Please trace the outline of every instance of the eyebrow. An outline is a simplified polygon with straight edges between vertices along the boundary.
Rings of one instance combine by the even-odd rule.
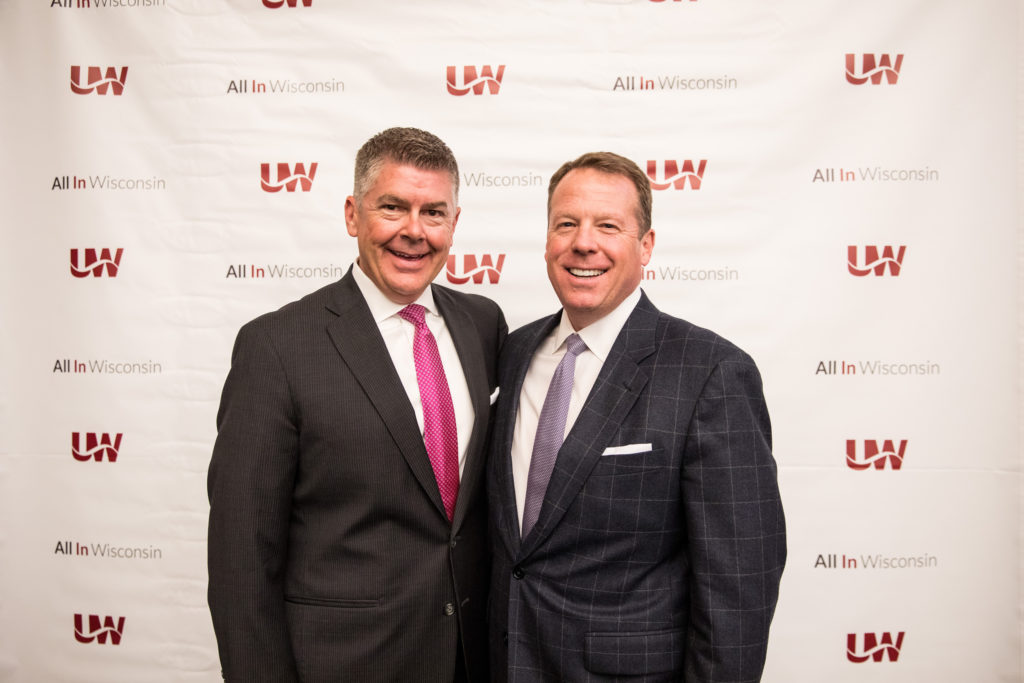
[[[389,194],[385,194],[378,197],[376,201],[376,205],[387,204],[409,205],[407,201],[397,196]]]
[[[409,202],[403,198],[390,194],[384,194],[377,198],[377,205],[384,204],[395,204],[403,206],[409,206]],[[448,210],[449,206],[447,201],[442,201],[429,202],[423,205],[423,210],[434,210],[441,209]]]

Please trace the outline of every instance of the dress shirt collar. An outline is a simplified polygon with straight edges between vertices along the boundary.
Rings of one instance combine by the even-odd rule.
[[[641,291],[638,286],[634,291],[623,300],[614,310],[590,325],[580,330],[574,330],[563,309],[560,322],[552,339],[553,345],[549,351],[553,352],[560,348],[570,334],[577,333],[585,343],[587,347],[601,362],[605,362],[615,341],[629,316],[640,300]]]
[[[357,261],[352,266],[353,277],[369,308],[374,321],[378,324],[395,315],[407,305],[392,302],[362,270]],[[415,302],[425,307],[427,312],[440,317],[440,313],[434,300],[432,289],[429,285]]]

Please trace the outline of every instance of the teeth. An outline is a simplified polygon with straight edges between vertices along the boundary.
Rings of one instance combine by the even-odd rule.
[[[392,253],[401,258],[410,259],[415,259],[422,258],[426,254],[411,254],[392,250]]]
[[[606,271],[594,269],[587,269],[569,268],[569,272],[575,276],[580,277],[595,277],[600,275]]]

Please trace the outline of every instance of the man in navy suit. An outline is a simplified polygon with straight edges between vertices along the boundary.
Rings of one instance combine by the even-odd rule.
[[[631,160],[604,152],[587,154],[562,166],[549,182],[546,260],[549,279],[564,309],[510,334],[500,356],[498,380],[501,387],[488,464],[488,487],[493,553],[490,614],[491,675],[493,681],[760,681],[786,553],[784,520],[771,445],[770,423],[758,370],[748,354],[714,333],[658,311],[638,286],[654,245],[649,179]]]
[[[484,459],[498,351],[507,331],[501,311],[488,299],[430,284],[446,261],[458,217],[458,167],[449,147],[432,134],[414,128],[390,128],[367,141],[356,156],[354,193],[345,202],[345,225],[358,244],[358,261],[342,279],[241,327],[217,417],[218,433],[209,470],[209,601],[224,678],[241,683],[416,682],[441,683],[488,681],[486,625],[487,561]]]

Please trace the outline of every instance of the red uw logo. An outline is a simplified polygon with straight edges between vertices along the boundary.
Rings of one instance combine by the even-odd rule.
[[[298,0],[262,0],[264,6],[273,9],[279,8],[286,5],[293,8],[298,6]],[[312,3],[312,0],[301,0],[301,6],[306,7],[310,7]]]
[[[307,173],[304,163],[296,163],[293,171],[287,163],[277,163],[277,178],[276,183],[271,182],[271,164],[267,163],[261,164],[261,188],[267,192],[278,192],[283,189],[293,193],[298,185],[303,192],[310,191],[317,170],[318,162],[312,162]]]
[[[84,261],[80,262],[78,249],[70,249],[70,270],[72,275],[78,278],[83,278],[91,275],[95,277],[102,277],[105,271],[108,277],[117,277],[120,262],[123,252],[123,248],[117,248],[112,257],[110,248],[102,248],[97,256],[97,249],[84,249]]]
[[[458,85],[457,66],[447,66],[447,77],[446,84],[448,92],[452,95],[459,96],[467,95],[471,91],[476,95],[484,94],[485,86],[490,94],[498,94],[500,89],[506,65],[498,65],[496,77],[491,65],[482,66],[478,75],[476,66],[463,66],[463,85]]]
[[[122,637],[126,617],[118,617],[116,623],[114,617],[106,616],[102,617],[95,615],[88,615],[88,630],[85,629],[85,620],[82,614],[74,614],[75,639],[81,643],[90,643],[95,641],[100,644],[105,644],[109,635],[112,645],[119,645]]]
[[[903,462],[908,441],[906,439],[899,441],[898,449],[892,440],[884,440],[880,448],[876,440],[864,440],[863,457],[858,460],[856,440],[846,440],[846,461],[849,468],[856,470],[866,470],[873,466],[879,470],[884,470],[887,461],[892,470],[900,470]]]
[[[87,72],[87,81],[82,84],[81,75],[82,68],[78,66],[70,66],[70,86],[73,93],[85,95],[94,92],[99,95],[106,95],[109,87],[113,95],[120,96],[124,90],[128,67],[121,67],[118,74],[118,67],[106,67],[105,71],[100,67],[89,66]]]
[[[888,84],[895,84],[898,79],[904,55],[900,54],[893,56],[886,54],[877,56],[869,53],[862,56],[862,68],[858,71],[856,67],[856,55],[848,52],[845,56],[846,72],[846,80],[853,85],[861,85],[866,83],[870,80],[873,85],[881,84],[884,75]]]
[[[905,245],[900,246],[894,251],[894,246],[884,245],[879,256],[878,246],[864,246],[864,266],[858,266],[858,246],[848,246],[848,270],[850,274],[860,277],[867,276],[873,271],[876,276],[884,276],[887,264],[889,274],[895,277],[900,275],[901,268],[906,249]]]
[[[497,265],[495,265],[492,255],[488,254],[481,255],[479,263],[475,254],[463,254],[463,262],[462,275],[459,274],[457,264],[457,256],[450,254],[447,259],[446,274],[448,281],[454,284],[465,284],[471,280],[476,284],[483,283],[486,274],[490,284],[498,284],[506,254],[497,254]]]
[[[651,187],[655,190],[666,190],[673,186],[677,191],[685,188],[688,181],[692,189],[699,191],[708,160],[700,160],[695,170],[693,160],[684,160],[681,165],[675,160],[664,160],[663,165],[663,173],[659,178],[658,169],[658,162],[654,160],[647,160],[647,174],[651,181]]]
[[[856,663],[862,663],[871,659],[875,662],[881,662],[887,654],[890,662],[897,662],[900,654],[905,632],[898,632],[894,643],[892,633],[884,632],[879,636],[873,633],[866,633],[863,637],[863,650],[857,651],[857,634],[847,634],[847,657],[849,661]]]
[[[92,460],[99,462],[103,461],[104,457],[111,463],[116,462],[118,456],[123,434],[117,433],[113,435],[106,433],[96,433],[88,432],[84,433],[84,448],[81,447],[83,442],[83,434],[74,431],[71,436],[72,455],[78,462],[85,462]]]

